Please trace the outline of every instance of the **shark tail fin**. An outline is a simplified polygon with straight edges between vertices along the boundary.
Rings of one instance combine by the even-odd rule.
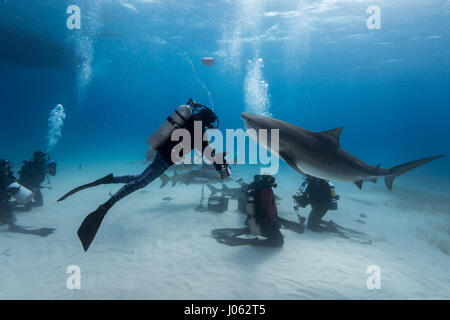
[[[215,187],[212,185],[208,183],[209,184],[206,184],[208,188],[209,188],[211,192],[211,196],[214,195],[220,191],[220,190]]]
[[[414,169],[434,160],[436,160],[443,157],[445,155],[437,155],[439,156],[435,156],[421,159],[409,162],[393,167],[389,170],[390,174],[386,175],[385,178],[385,183],[388,189],[392,190],[393,183],[395,178]]]
[[[159,178],[160,178],[162,182],[160,186],[160,188],[162,188],[167,185],[168,181],[169,183],[169,178],[166,174],[162,173],[164,174],[161,174]]]

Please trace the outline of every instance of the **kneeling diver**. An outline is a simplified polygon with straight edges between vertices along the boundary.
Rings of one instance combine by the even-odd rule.
[[[16,202],[25,204],[31,201],[33,194],[30,190],[19,184],[12,171],[13,164],[5,159],[0,159],[0,225],[8,225],[8,231],[16,233],[28,234],[45,237],[51,234],[55,229],[51,228],[29,229],[16,225],[16,218],[13,212],[13,204],[10,200],[11,198],[15,198]]]
[[[97,232],[104,217],[112,206],[120,200],[135,191],[146,186],[162,174],[171,166],[175,164],[172,159],[172,155],[179,158],[179,154],[173,149],[180,142],[171,140],[172,132],[176,129],[185,129],[190,133],[191,141],[190,146],[194,146],[194,122],[201,122],[202,137],[207,129],[218,129],[218,119],[215,113],[207,107],[199,104],[190,99],[187,104],[179,107],[175,111],[148,140],[149,145],[156,151],[156,156],[152,163],[139,175],[129,175],[116,177],[110,174],[89,184],[84,185],[74,189],[62,197],[58,201],[64,200],[69,196],[79,191],[87,188],[104,184],[113,184],[124,183],[126,184],[107,201],[98,207],[98,209],[87,216],[84,220],[77,232],[85,251],[87,251]],[[227,178],[230,174],[228,166],[222,155],[216,155],[213,149],[211,155],[215,158],[214,164],[215,168],[220,174],[222,179]],[[208,146],[208,142],[203,140],[202,153]]]
[[[50,155],[41,151],[37,151],[33,153],[33,158],[29,160],[23,161],[23,165],[19,172],[19,176],[18,183],[34,192],[34,201],[28,203],[27,210],[29,210],[33,207],[42,207],[44,204],[43,195],[40,189],[44,188],[40,184],[45,181],[46,176],[49,182],[49,176],[56,176],[56,162],[50,159]]]
[[[337,210],[337,202],[340,198],[336,194],[334,185],[329,181],[319,178],[311,176],[307,176],[298,193],[293,196],[295,204],[294,210],[298,210],[299,207],[304,208],[308,205],[310,205],[312,209],[308,217],[307,228],[313,231],[323,231],[321,224],[326,224],[326,222],[322,219],[329,210]]]
[[[276,203],[274,197],[273,188],[277,187],[274,177],[269,175],[255,175],[253,182],[243,188],[245,193],[246,199],[245,211],[247,215],[245,223],[248,227],[237,229],[217,229],[212,231],[213,237],[221,243],[233,246],[240,245],[251,245],[269,247],[282,247],[284,243],[283,235],[280,231],[281,224],[277,221],[278,216]],[[267,239],[252,238],[252,239],[238,238],[245,234],[255,236],[262,236]]]

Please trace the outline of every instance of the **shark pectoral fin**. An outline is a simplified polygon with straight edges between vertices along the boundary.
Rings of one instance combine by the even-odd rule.
[[[344,127],[339,127],[341,128],[338,128],[326,131],[319,132],[318,134],[324,138],[329,142],[338,147],[340,146],[340,136],[342,132],[343,128]]]
[[[302,175],[305,176],[307,176],[307,174],[306,174],[296,166],[296,165],[285,153],[281,152],[280,151],[280,155],[288,164],[290,166],[296,171]]]
[[[394,180],[396,176],[387,176],[385,178],[385,182],[386,186],[390,192],[391,190],[392,192],[392,188]]]
[[[364,180],[360,180],[355,182],[354,182],[356,186],[360,189],[362,189],[363,181]]]

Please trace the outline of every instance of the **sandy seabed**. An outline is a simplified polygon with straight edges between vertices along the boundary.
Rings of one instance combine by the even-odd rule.
[[[115,185],[102,186],[83,191],[62,202],[55,202],[60,196],[77,185],[92,181],[110,172],[117,174],[141,171],[143,166],[117,167],[117,171],[111,170],[112,165],[85,169],[62,168],[52,183],[52,190],[44,190],[45,206],[26,213],[17,213],[18,225],[30,227],[54,227],[56,232],[45,238],[8,232],[6,227],[0,227],[0,299],[450,299],[450,204],[448,198],[400,188],[389,194],[382,185],[370,185],[361,191],[351,184],[336,184],[337,193],[341,195],[338,211],[330,212],[325,216],[341,225],[367,233],[374,242],[370,245],[359,244],[328,234],[322,234],[306,231],[303,235],[282,229],[285,239],[284,248],[229,247],[216,242],[210,235],[211,229],[243,226],[244,216],[237,212],[237,200],[230,200],[229,209],[224,213],[198,212],[194,209],[200,203],[201,185],[179,185],[160,189],[160,180],[124,199],[111,209],[88,252],[83,251],[76,232],[84,217],[95,209],[121,186]],[[301,182],[293,172],[286,170],[277,179],[280,185],[275,191],[282,199],[278,207],[280,216],[296,221],[292,197]],[[81,271],[81,290],[69,290],[65,284],[69,276],[66,272],[69,265],[78,265]],[[367,288],[367,268],[372,265],[379,265],[381,272],[381,289],[372,291]],[[250,172],[235,171],[249,180]],[[163,197],[173,197],[173,201],[163,201]],[[300,212],[307,216],[309,209]],[[205,188],[206,198],[210,192]],[[238,186],[232,182],[228,186]]]

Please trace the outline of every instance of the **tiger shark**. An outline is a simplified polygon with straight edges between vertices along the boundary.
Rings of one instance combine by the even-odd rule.
[[[443,155],[424,158],[395,166],[389,169],[381,168],[380,165],[374,166],[365,163],[361,160],[347,152],[340,147],[340,137],[343,127],[321,132],[313,132],[284,121],[260,115],[242,113],[241,116],[245,124],[246,129],[255,129],[247,131],[251,137],[259,143],[279,156],[288,163],[288,165],[301,174],[335,181],[352,182],[361,190],[364,181],[371,181],[376,183],[378,178],[383,177],[388,190],[392,190],[393,182],[396,177],[434,160],[441,158]],[[259,141],[255,135],[260,129],[272,130],[279,129],[279,148],[272,148],[270,141]]]

